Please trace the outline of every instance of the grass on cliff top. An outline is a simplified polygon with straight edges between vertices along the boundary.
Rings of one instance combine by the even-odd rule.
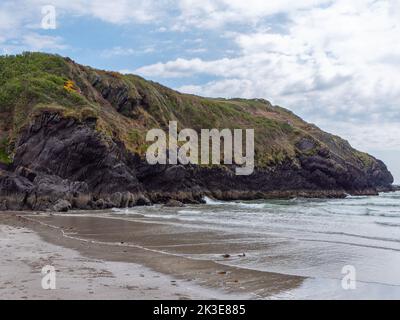
[[[50,110],[55,105],[69,112],[70,114],[85,107],[95,107],[85,97],[75,90],[68,87],[72,81],[68,78],[69,67],[65,59],[59,56],[37,53],[22,53],[24,54],[13,56],[0,56],[0,113],[5,116],[0,119],[1,130],[9,130],[9,140],[13,141],[20,128],[28,122],[33,111],[39,107],[44,105],[48,105]]]

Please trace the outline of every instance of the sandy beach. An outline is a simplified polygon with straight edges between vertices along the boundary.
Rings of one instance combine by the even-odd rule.
[[[72,215],[17,213],[0,213],[0,248],[1,252],[0,293],[1,299],[263,299],[297,287],[303,282],[303,278],[221,265],[213,261],[192,259],[181,255],[167,253],[157,248],[160,244],[171,246],[178,243],[182,244],[182,237],[176,238],[171,230],[165,232],[167,227],[151,223],[141,223],[85,213]],[[57,286],[55,290],[44,290],[41,285],[42,278],[41,269],[47,265],[53,266],[56,271],[56,282]],[[193,233],[190,237],[199,237],[199,251],[201,251],[201,239],[207,242],[207,233]]]

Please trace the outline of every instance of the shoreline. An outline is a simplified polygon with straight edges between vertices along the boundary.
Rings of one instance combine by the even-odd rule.
[[[4,196],[0,194],[0,212],[49,212],[87,211],[105,210],[115,208],[131,208],[159,204],[172,207],[176,207],[183,206],[187,204],[200,204],[205,203],[205,197],[220,201],[241,201],[264,200],[283,200],[296,198],[313,199],[344,199],[350,196],[375,196],[381,193],[389,193],[400,191],[400,185],[393,185],[390,187],[385,188],[345,191],[347,190],[298,190],[276,191],[263,192],[259,191],[247,191],[239,190],[223,191],[169,192],[140,192],[136,194],[128,192],[118,192],[107,195],[94,196],[89,194],[84,196],[79,197],[83,199],[73,199],[66,200],[62,198],[55,202],[51,209],[41,209],[30,207],[23,196],[18,194]],[[82,201],[91,202],[91,205],[82,205]],[[26,203],[21,206],[17,205],[18,201]],[[12,204],[10,208],[7,204]]]
[[[144,247],[135,243],[134,238],[147,238],[149,234],[148,226],[143,223],[129,222],[129,228],[118,219],[87,216],[85,211],[81,216],[69,217],[53,214],[18,213],[0,213],[0,229],[4,238],[4,228],[9,228],[10,238],[6,247],[9,256],[0,258],[8,261],[9,267],[8,271],[2,273],[3,280],[12,277],[4,283],[12,283],[7,287],[0,287],[0,294],[6,298],[13,298],[12,292],[18,288],[17,299],[192,299],[268,299],[277,294],[297,288],[302,284],[305,278],[280,274],[243,269],[220,264],[209,260],[197,260],[157,250],[157,239],[153,246]],[[40,284],[42,263],[50,260],[56,256],[57,268],[64,271],[64,281],[73,285],[63,285],[64,290],[42,290]],[[25,256],[28,248],[30,258],[23,262],[23,269],[17,257]],[[116,233],[123,240],[118,243],[113,237]],[[173,244],[175,240],[172,236],[165,238]],[[98,232],[107,227],[110,233]],[[157,224],[150,224],[152,228],[158,228]],[[17,278],[12,274],[22,272]],[[120,270],[130,270],[129,274]],[[136,234],[132,239],[131,233]],[[32,278],[34,274],[36,283]],[[31,267],[27,270],[26,265]]]

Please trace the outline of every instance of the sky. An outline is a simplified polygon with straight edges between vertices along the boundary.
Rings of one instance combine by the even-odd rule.
[[[38,51],[54,53],[70,57],[79,63],[103,69],[137,74],[183,92],[212,97],[224,97],[263,98],[287,108],[323,129],[346,139],[355,147],[384,160],[400,184],[400,30],[400,1],[396,0],[246,0],[97,0],[0,0],[0,54],[13,54],[25,51]]]

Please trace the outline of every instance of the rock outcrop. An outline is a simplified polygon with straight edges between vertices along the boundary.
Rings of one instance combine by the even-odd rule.
[[[133,76],[127,76],[96,70],[78,65],[70,60],[59,57],[26,55],[25,60],[40,59],[45,61],[55,59],[58,69],[51,74],[72,80],[78,89],[75,93],[59,91],[60,96],[32,97],[22,111],[15,106],[5,108],[0,120],[0,134],[9,141],[6,151],[10,156],[9,163],[0,165],[0,210],[48,210],[64,212],[73,209],[102,209],[159,203],[165,203],[171,206],[179,206],[185,203],[202,203],[205,196],[225,200],[299,196],[308,197],[343,197],[347,194],[375,194],[379,191],[388,191],[392,189],[393,177],[382,162],[371,156],[353,149],[346,141],[324,132],[300,119],[287,110],[270,104],[264,100],[216,100],[184,95]],[[234,166],[148,165],[143,156],[146,145],[143,136],[148,129],[155,127],[164,128],[169,120],[177,120],[181,126],[195,128],[221,128],[234,120],[232,127],[245,125],[256,129],[256,167],[254,173],[248,176],[236,176]],[[204,108],[208,113],[204,120]]]

